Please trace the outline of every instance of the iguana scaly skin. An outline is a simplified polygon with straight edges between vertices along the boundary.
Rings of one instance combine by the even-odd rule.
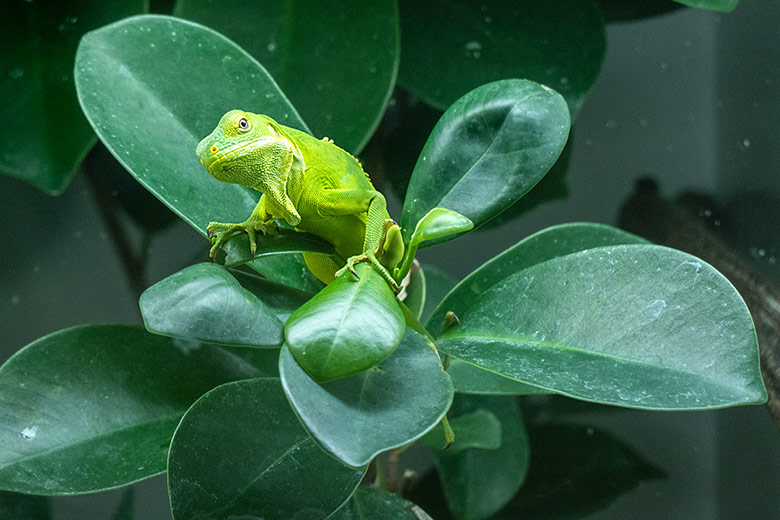
[[[214,237],[210,255],[213,259],[219,248],[237,232],[242,231],[249,235],[252,254],[256,251],[256,231],[265,234],[276,232],[276,224],[273,219],[283,219],[297,230],[312,233],[333,244],[336,255],[304,253],[306,264],[316,277],[328,284],[345,269],[355,272],[353,266],[356,262],[369,261],[397,292],[399,286],[389,273],[401,260],[404,250],[399,226],[389,217],[383,195],[375,190],[359,161],[328,139],[317,139],[301,131],[281,125],[267,116],[232,109],[223,116],[214,131],[197,144],[196,154],[211,176],[221,181],[238,184],[262,192],[260,199],[247,221],[235,224],[211,222],[206,231]]]

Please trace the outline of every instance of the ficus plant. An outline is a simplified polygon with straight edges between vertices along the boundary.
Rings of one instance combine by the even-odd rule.
[[[424,509],[410,501],[402,471],[405,455],[424,452],[435,470],[450,516],[469,520],[546,509],[564,475],[527,481],[530,457],[539,457],[557,468],[575,464],[567,450],[531,445],[521,411],[522,395],[555,394],[593,403],[647,410],[703,410],[765,402],[754,327],[745,303],[727,280],[704,261],[606,225],[575,222],[548,228],[519,241],[457,282],[433,266],[413,264],[417,248],[432,247],[486,225],[531,191],[561,158],[573,118],[595,78],[603,51],[603,23],[594,3],[571,1],[572,23],[596,30],[578,46],[517,53],[527,73],[498,71],[503,60],[477,38],[454,51],[443,46],[426,52],[420,22],[433,31],[447,31],[446,19],[462,16],[435,1],[405,19],[390,0],[375,3],[370,13],[336,4],[329,6],[349,22],[333,29],[297,16],[295,1],[257,21],[264,30],[249,34],[233,26],[234,36],[247,50],[199,21],[231,33],[230,22],[248,12],[241,3],[217,13],[198,2],[178,1],[173,16],[138,15],[96,28],[80,38],[72,76],[77,99],[88,126],[71,136],[80,142],[58,156],[42,176],[29,171],[19,175],[49,192],[61,190],[94,134],[139,183],[205,237],[210,220],[242,221],[254,208],[260,193],[213,180],[198,162],[194,148],[228,109],[240,108],[268,115],[285,125],[328,138],[357,155],[375,132],[396,82],[443,111],[411,169],[399,219],[407,254],[398,273],[408,276],[400,296],[365,262],[325,287],[305,267],[301,253],[333,251],[325,240],[281,226],[278,234],[260,238],[253,256],[244,235],[230,240],[218,262],[198,262],[146,288],[138,301],[145,326],[83,325],[55,332],[24,347],[0,368],[0,489],[33,495],[73,495],[117,488],[166,472],[174,519],[308,519],[429,518]],[[649,479],[659,473],[607,434],[565,425],[536,427],[537,436],[555,438],[575,454],[597,453]],[[526,48],[548,20],[556,9],[527,3],[527,40],[499,46],[503,53]],[[424,74],[431,59],[452,63],[454,76],[465,51],[466,64],[485,57],[466,83]],[[494,5],[489,15],[475,7],[476,35],[491,23],[496,36],[523,17]],[[354,30],[366,46],[351,65],[322,60]],[[354,71],[354,104],[332,85],[339,66]],[[302,84],[290,70],[312,69],[311,83]],[[569,69],[577,51],[594,59]],[[410,35],[400,45],[399,19]],[[714,2],[712,7],[733,8],[734,2]],[[399,55],[410,65],[398,73]]]

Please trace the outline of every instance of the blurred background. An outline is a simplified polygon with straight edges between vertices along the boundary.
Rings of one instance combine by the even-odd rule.
[[[768,283],[780,283],[780,3],[757,0],[741,0],[735,11],[727,15],[660,2],[665,12],[635,19],[620,19],[618,2],[602,2],[608,17],[606,54],[599,77],[579,112],[568,146],[565,170],[550,199],[467,237],[418,253],[422,263],[434,263],[458,279],[523,237],[556,223],[586,221],[633,227],[633,233],[652,235],[663,214],[641,213],[636,203],[637,192],[686,209],[695,201],[690,218],[700,217],[706,228]],[[33,340],[56,330],[83,323],[142,323],[137,304],[138,291],[192,263],[206,259],[208,244],[200,235],[153,200],[105,152],[95,148],[89,164],[101,169],[99,176],[83,167],[63,194],[53,198],[14,178],[0,175],[0,220],[3,224],[3,246],[0,255],[0,362]],[[666,477],[644,481],[587,518],[685,519],[775,518],[780,516],[780,436],[765,407],[749,407],[707,412],[644,412],[591,405],[560,398],[544,398],[544,413],[605,431],[630,446]],[[426,133],[439,115],[398,87],[379,132],[361,157],[369,171],[390,152],[416,158],[416,152],[387,145],[415,119]],[[54,519],[112,518],[125,494],[124,490],[90,496],[52,499]],[[170,518],[164,480],[159,477],[134,486],[136,519]],[[378,181],[389,199],[391,215],[400,216],[403,181],[379,174]],[[528,404],[531,414],[540,402]]]

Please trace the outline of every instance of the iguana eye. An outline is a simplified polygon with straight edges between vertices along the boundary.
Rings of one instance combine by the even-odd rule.
[[[241,118],[238,122],[238,126],[241,130],[245,131],[249,129],[249,121],[245,118]]]

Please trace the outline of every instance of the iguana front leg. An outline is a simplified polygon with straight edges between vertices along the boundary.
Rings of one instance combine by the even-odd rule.
[[[277,224],[269,214],[266,205],[266,196],[263,194],[249,218],[245,221],[241,223],[228,223],[210,222],[207,227],[207,234],[212,240],[212,246],[209,253],[210,258],[216,258],[217,252],[227,241],[238,233],[243,232],[247,233],[250,243],[250,252],[253,257],[256,251],[256,232],[259,231],[264,235],[272,234],[277,231]]]

